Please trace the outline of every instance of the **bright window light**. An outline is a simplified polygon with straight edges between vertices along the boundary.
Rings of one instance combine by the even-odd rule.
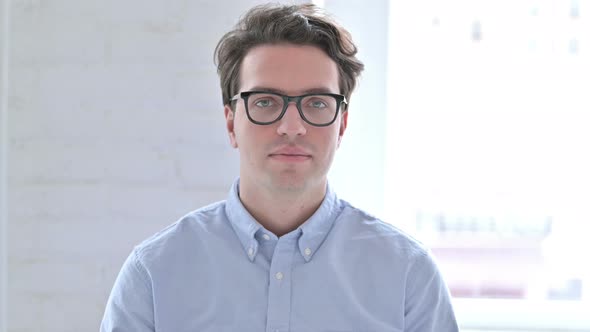
[[[414,1],[392,0],[390,4],[390,24],[387,151],[385,194],[387,220],[393,220],[432,248],[455,298],[460,322],[464,328],[508,330],[513,329],[590,331],[590,247],[587,238],[590,225],[590,52],[590,3],[581,1],[546,0],[508,1],[464,0],[441,1],[433,0]]]

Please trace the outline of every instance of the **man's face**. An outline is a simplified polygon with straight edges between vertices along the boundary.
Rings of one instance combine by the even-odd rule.
[[[340,113],[334,123],[326,127],[316,127],[308,124],[301,118],[294,102],[290,103],[286,112],[282,119],[270,125],[258,125],[250,122],[247,116],[243,99],[239,98],[236,104],[234,113],[227,105],[225,109],[226,122],[231,145],[240,151],[240,176],[242,180],[272,190],[302,191],[318,186],[325,185],[328,171],[347,125],[347,112]],[[339,75],[336,63],[317,47],[286,44],[257,46],[248,52],[241,65],[240,92],[255,90],[270,90],[291,96],[320,91],[339,94]]]

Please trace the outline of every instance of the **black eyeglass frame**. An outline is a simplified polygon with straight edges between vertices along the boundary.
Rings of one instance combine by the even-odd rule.
[[[282,119],[291,101],[295,102],[296,107],[302,119],[309,124],[316,127],[324,127],[332,125],[336,119],[341,108],[340,107],[343,102],[346,107],[348,103],[345,96],[340,94],[326,93],[312,93],[296,96],[289,96],[280,94],[275,92],[265,91],[245,91],[237,94],[231,98],[230,103],[237,100],[241,97],[244,101],[244,105],[248,119],[253,123],[259,125],[270,125]],[[250,115],[248,107],[248,98],[253,94],[257,94],[259,93],[269,94],[278,96],[282,98],[284,102],[283,108],[279,116],[275,120],[268,122],[262,122],[254,120]],[[333,119],[329,122],[324,124],[316,124],[309,121],[305,116],[301,108],[301,100],[309,96],[330,96],[336,99],[337,104]],[[346,110],[345,107],[343,112]]]

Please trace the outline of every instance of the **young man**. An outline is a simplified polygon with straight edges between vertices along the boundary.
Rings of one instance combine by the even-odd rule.
[[[326,331],[449,332],[458,331],[448,291],[428,251],[404,233],[337,198],[328,185],[327,172],[347,127],[348,101],[363,66],[355,57],[356,49],[347,32],[312,4],[291,6],[262,6],[250,10],[232,31],[225,35],[217,46],[216,55],[222,90],[227,133],[231,144],[240,153],[240,176],[231,189],[227,200],[196,210],[136,247],[124,265],[110,296],[100,331],[190,331],[315,332]]]

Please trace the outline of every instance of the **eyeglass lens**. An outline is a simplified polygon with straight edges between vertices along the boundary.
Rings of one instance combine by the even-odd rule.
[[[306,120],[312,123],[321,125],[322,124],[330,123],[333,119],[338,107],[337,101],[333,96],[325,95],[310,95],[301,99],[298,105]],[[282,111],[285,106],[285,100],[279,95],[263,93],[256,93],[249,96],[247,105],[250,116],[254,121],[261,122],[273,122],[280,116]]]

